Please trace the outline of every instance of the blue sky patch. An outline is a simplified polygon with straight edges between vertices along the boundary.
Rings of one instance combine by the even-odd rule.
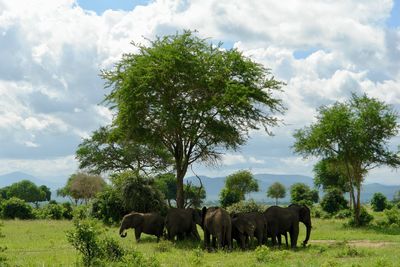
[[[388,27],[397,28],[395,27],[400,27],[400,0],[395,0],[394,3],[394,5],[391,12],[391,15],[387,21],[387,23],[386,21]]]
[[[306,58],[310,55],[319,50],[321,49],[317,48],[313,47],[313,48],[304,49],[300,50],[295,50],[293,53],[293,57],[294,55],[295,59],[302,59]]]
[[[133,10],[135,6],[142,5],[146,5],[151,1],[149,0],[77,0],[78,5],[84,9],[87,10],[95,11],[98,15],[101,15],[104,11],[109,9],[118,10],[123,10],[128,11]]]

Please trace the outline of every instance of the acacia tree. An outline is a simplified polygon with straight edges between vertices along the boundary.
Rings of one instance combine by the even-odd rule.
[[[126,134],[124,138],[155,147],[165,148],[173,159],[177,182],[177,190],[176,201],[179,208],[184,208],[184,186],[183,179],[189,166],[196,161],[215,162],[219,159],[222,149],[236,149],[248,139],[249,130],[263,128],[269,133],[269,127],[277,125],[278,119],[272,114],[283,111],[281,100],[273,96],[273,92],[279,90],[283,83],[274,79],[268,69],[246,57],[236,49],[224,50],[218,45],[211,44],[206,40],[198,37],[190,31],[184,31],[183,33],[157,38],[148,46],[136,45],[138,52],[125,54],[112,70],[103,71],[102,75],[111,91],[106,97],[106,101],[117,111],[113,124]]]
[[[343,102],[337,102],[330,106],[323,106],[318,111],[317,121],[309,126],[302,129],[296,130],[294,136],[296,140],[294,146],[294,151],[306,157],[311,156],[315,156],[334,159],[344,166],[347,179],[350,186],[350,193],[353,201],[354,213],[354,220],[356,225],[360,225],[360,202],[361,186],[368,171],[378,166],[385,165],[396,168],[400,165],[400,159],[398,154],[389,150],[389,140],[398,134],[399,126],[397,120],[398,116],[391,106],[366,95],[360,96],[353,94],[350,100]]]
[[[275,182],[268,188],[267,192],[267,196],[271,198],[275,198],[275,205],[278,205],[278,199],[280,198],[284,198],[286,194],[286,190],[283,184],[279,183],[280,182]]]
[[[103,127],[93,132],[91,137],[83,140],[76,152],[76,157],[80,163],[79,168],[87,170],[91,173],[98,174],[111,171],[120,172],[128,170],[142,172],[146,173],[166,169],[171,163],[171,161],[168,154],[160,148],[155,147],[151,147],[145,144],[141,144],[132,140],[124,139],[118,129],[107,126],[109,127]]]

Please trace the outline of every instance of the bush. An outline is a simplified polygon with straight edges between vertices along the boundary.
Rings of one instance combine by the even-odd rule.
[[[334,189],[329,189],[322,199],[321,203],[320,204],[322,209],[327,212],[331,214],[333,214],[339,211],[340,210],[347,208],[347,202],[345,198],[344,199],[343,194],[339,189],[333,188]]]
[[[102,255],[102,251],[99,245],[99,237],[100,231],[97,224],[94,221],[88,220],[83,221],[79,220],[75,220],[73,229],[67,232],[67,239],[70,244],[77,250],[82,254],[82,258],[84,266],[92,266],[96,261],[96,259],[100,259]]]
[[[2,217],[8,219],[13,219],[17,218],[22,219],[30,219],[34,218],[33,211],[32,207],[24,201],[18,198],[13,197],[7,200],[6,200],[1,203],[1,209]]]
[[[93,217],[102,220],[106,224],[115,224],[120,222],[123,216],[129,212],[123,209],[123,204],[119,193],[115,188],[108,187],[97,195],[92,204],[92,211]]]
[[[335,219],[339,219],[350,218],[352,215],[352,211],[349,209],[342,209],[344,210],[340,210],[334,217]]]
[[[220,193],[220,203],[222,207],[227,207],[232,205],[241,201],[241,196],[240,192],[232,190],[226,189],[228,188],[223,188],[221,192]]]
[[[119,244],[116,240],[109,237],[107,237],[101,240],[100,239],[99,245],[101,249],[102,254],[102,258],[103,258],[108,261],[113,262],[117,262],[122,260],[125,254],[125,251]]]
[[[309,207],[310,207],[314,204],[312,203],[317,203],[319,198],[317,190],[313,190],[307,185],[303,183],[295,183],[290,187],[290,191],[291,201],[293,203],[299,204],[303,204]]]
[[[234,213],[251,212],[263,212],[267,209],[266,205],[258,204],[252,199],[251,200],[245,201],[241,201],[230,206],[225,209],[230,213]]]
[[[377,192],[379,193],[374,193],[374,194],[371,200],[371,204],[372,208],[374,211],[378,212],[382,211],[386,209],[388,205],[388,202],[386,196],[381,193]]]
[[[63,219],[64,209],[62,205],[56,204],[50,203],[52,204],[48,204],[39,209],[38,216],[39,218],[44,219],[49,219],[58,220]]]
[[[348,223],[349,225],[354,227],[355,226],[365,226],[369,224],[374,218],[373,215],[369,214],[365,208],[363,207],[361,207],[360,214],[360,223],[361,224],[357,225],[354,219],[354,217],[351,218]]]
[[[63,208],[63,216],[62,214],[63,218],[64,218],[69,220],[73,218],[73,209],[71,203],[67,202],[65,202],[61,204]]]
[[[72,214],[74,219],[82,220],[90,218],[92,213],[91,212],[92,209],[90,205],[84,204],[82,205],[80,205],[73,208]]]

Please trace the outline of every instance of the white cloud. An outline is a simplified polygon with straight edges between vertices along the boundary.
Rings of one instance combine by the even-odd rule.
[[[114,114],[99,104],[108,91],[103,88],[104,84],[98,75],[101,68],[110,68],[121,57],[122,53],[136,51],[130,42],[147,43],[146,38],[187,29],[198,29],[201,36],[232,43],[246,55],[270,68],[275,76],[288,84],[279,95],[288,109],[283,118],[286,124],[274,130],[276,137],[267,137],[258,133],[251,133],[256,143],[250,141],[241,154],[226,154],[223,158],[223,169],[228,170],[250,167],[254,170],[274,172],[310,173],[313,163],[306,163],[293,156],[291,150],[293,130],[308,124],[313,120],[317,107],[348,97],[351,91],[368,94],[400,107],[400,71],[398,64],[400,57],[400,29],[387,29],[384,22],[390,15],[393,2],[389,0],[379,1],[339,1],[331,2],[312,0],[305,3],[294,0],[283,1],[197,0],[157,0],[129,11],[106,11],[100,16],[80,8],[75,0],[31,0],[28,5],[22,0],[0,0],[0,57],[3,62],[0,67],[0,160],[12,158],[10,168],[18,168],[18,161],[30,172],[29,167],[39,174],[51,175],[52,171],[46,166],[41,172],[31,161],[34,157],[49,163],[49,158],[54,160],[52,167],[71,171],[77,164],[70,158],[82,137],[88,137],[90,133],[101,125],[109,124]],[[294,56],[296,51],[313,51],[299,59]]]

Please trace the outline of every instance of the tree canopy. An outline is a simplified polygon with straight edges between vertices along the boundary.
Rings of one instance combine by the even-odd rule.
[[[64,197],[69,197],[74,200],[76,205],[80,199],[86,202],[91,199],[95,197],[95,195],[103,189],[105,185],[105,181],[101,176],[95,175],[91,175],[86,173],[78,172],[79,173],[72,174],[68,180],[66,185],[58,190],[57,194]]]
[[[317,203],[319,199],[318,191],[317,190],[313,190],[307,185],[303,183],[294,183],[290,188],[291,203],[304,204],[310,206],[314,204],[312,203]]]
[[[224,50],[218,45],[211,44],[205,39],[200,38],[190,31],[184,31],[184,33],[155,38],[148,46],[134,44],[138,48],[138,52],[125,54],[112,70],[103,70],[102,75],[111,91],[106,97],[106,102],[117,111],[112,124],[124,133],[124,139],[131,140],[154,147],[165,149],[173,159],[177,182],[177,206],[182,208],[184,204],[184,190],[183,179],[189,166],[196,161],[214,162],[218,160],[223,149],[236,149],[248,139],[249,130],[263,128],[270,134],[270,127],[278,125],[278,118],[273,114],[283,112],[281,100],[273,96],[274,91],[280,90],[283,83],[274,79],[269,70],[244,55],[236,49]]]
[[[400,159],[397,152],[390,151],[389,146],[390,139],[398,134],[399,126],[397,121],[398,115],[391,106],[374,98],[371,98],[366,95],[358,96],[354,94],[349,100],[344,102],[337,102],[332,105],[319,108],[316,122],[295,132],[294,136],[296,140],[294,146],[294,150],[305,157],[314,156],[325,158],[334,159],[344,166],[345,172],[350,189],[351,198],[353,202],[355,224],[359,226],[361,209],[360,202],[361,186],[368,171],[378,166],[385,165],[396,168],[400,165]]]
[[[280,198],[284,198],[286,194],[286,190],[284,185],[278,182],[274,182],[268,189],[267,192],[267,196],[275,199],[275,205],[278,205],[278,199]]]
[[[11,185],[3,188],[1,193],[4,199],[9,199],[15,197],[24,200],[24,201],[38,204],[38,202],[45,201],[49,201],[51,198],[51,194],[50,189],[43,185],[39,187],[32,182],[28,180],[22,180],[22,181],[14,183]]]
[[[251,192],[257,192],[259,189],[258,183],[251,172],[246,170],[240,170],[226,177],[225,182],[225,187],[221,190],[220,195],[220,201],[221,205],[225,206],[225,207],[243,200],[245,200],[245,195]]]
[[[79,162],[80,169],[84,169],[91,173],[98,174],[109,172],[119,172],[129,170],[147,173],[166,169],[171,163],[167,153],[160,148],[150,146],[145,144],[141,144],[132,140],[125,139],[117,129],[109,127],[102,127],[93,132],[92,136],[83,140],[76,152],[76,156]]]

